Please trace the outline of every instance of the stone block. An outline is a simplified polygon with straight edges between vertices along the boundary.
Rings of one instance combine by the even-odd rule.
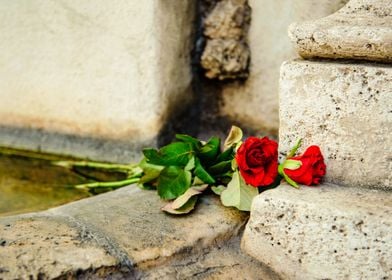
[[[373,61],[392,62],[392,6],[389,1],[381,0],[351,0],[347,5],[334,14],[330,16],[312,21],[301,22],[292,24],[289,29],[289,34],[299,53],[302,57],[307,58],[318,57],[333,58],[364,59]]]
[[[127,161],[136,156],[132,152],[146,146],[156,144],[158,135],[169,118],[180,108],[185,108],[191,99],[190,88],[191,77],[190,52],[193,42],[192,33],[195,10],[195,1],[187,0],[163,1],[117,1],[113,3],[102,0],[94,1],[39,1],[17,0],[2,3],[0,10],[0,96],[0,144],[23,148],[81,156],[102,160]]]
[[[368,190],[353,188],[346,188],[334,185],[325,184],[318,187],[302,187],[299,191],[285,184],[274,189],[266,191],[254,199],[250,219],[246,227],[241,246],[244,251],[273,269],[284,279],[388,279],[392,274],[392,235],[391,231],[392,221],[392,193],[375,190]]]
[[[141,190],[135,186],[98,196],[62,206],[48,211],[57,216],[70,216],[112,240],[128,257],[132,263],[143,269],[163,263],[176,255],[186,251],[200,250],[236,236],[246,221],[247,215],[236,210],[223,207],[218,197],[204,197],[194,212],[190,215],[179,217],[166,214],[160,210],[165,204],[154,192]]]
[[[303,138],[304,142],[301,151],[306,147],[312,144],[319,145],[324,155],[327,166],[326,181],[344,185],[359,186],[374,188],[392,188],[392,113],[391,109],[392,99],[391,87],[392,83],[392,69],[389,65],[377,64],[355,64],[350,62],[340,63],[317,61],[299,61],[284,62],[281,69],[280,94],[280,153],[285,154],[299,138]]]
[[[26,218],[21,217],[17,218],[1,218],[0,223],[0,279],[54,279],[58,277],[76,277],[78,273],[88,271],[96,271],[96,276],[99,276],[99,271],[103,269],[107,272],[118,265],[118,260],[109,254],[104,248],[100,247],[92,240],[83,240],[80,232],[70,225],[64,220],[58,220],[47,218],[42,218],[32,217]]]
[[[249,215],[236,210],[224,207],[215,195],[205,196],[192,214],[178,217],[166,214],[159,209],[166,204],[154,192],[141,190],[134,185],[111,192],[75,202],[43,212],[0,218],[0,279],[30,278],[37,279],[67,278],[78,277],[90,279],[193,279],[210,279],[245,276],[251,279],[261,275],[267,279],[278,279],[274,273],[239,251],[239,236]]]
[[[221,113],[236,123],[250,128],[258,132],[267,132],[278,133],[279,121],[278,91],[279,81],[279,69],[282,62],[298,56],[287,35],[287,28],[294,21],[301,21],[323,17],[333,13],[345,4],[348,0],[330,0],[326,1],[310,0],[293,1],[283,0],[249,0],[249,5],[252,9],[250,26],[248,36],[248,42],[250,49],[250,59],[249,76],[246,81],[238,81],[225,84],[222,92]]]

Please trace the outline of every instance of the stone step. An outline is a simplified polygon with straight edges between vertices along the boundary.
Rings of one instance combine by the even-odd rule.
[[[154,192],[141,190],[133,185],[122,189],[72,203],[40,213],[0,218],[0,279],[50,279],[58,277],[89,277],[93,279],[111,277],[117,279],[216,279],[221,276],[225,278],[236,277],[243,274],[249,279],[257,279],[258,275],[262,275],[263,279],[279,279],[268,268],[240,253],[238,236],[242,231],[249,215],[222,206],[217,196],[205,196],[192,214],[184,217],[173,217],[159,210],[164,204]]]
[[[242,243],[242,250],[273,269],[285,279],[390,279],[392,272],[392,193],[379,190],[371,190],[341,187],[336,185],[326,184],[316,187],[302,187],[299,191],[285,184],[274,189],[266,191],[254,199],[250,219],[246,227]]]
[[[373,61],[392,62],[392,6],[389,0],[351,0],[347,5],[333,15],[320,19],[299,23],[292,24],[289,29],[289,35],[292,41],[295,45],[300,55],[305,58],[321,57],[330,58],[364,59]]]
[[[304,138],[302,149],[312,144],[319,145],[324,155],[327,166],[326,181],[338,184],[376,188],[392,189],[392,94],[391,90],[392,80],[392,67],[384,64],[357,64],[349,62],[341,63],[322,61],[306,61],[298,60],[284,63],[281,68],[280,93],[280,150],[283,155],[290,149],[299,138]]]

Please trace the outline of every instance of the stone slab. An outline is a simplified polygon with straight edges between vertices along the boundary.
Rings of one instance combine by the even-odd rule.
[[[312,144],[319,145],[325,157],[327,169],[326,181],[344,185],[361,186],[373,188],[392,189],[392,112],[391,108],[392,100],[392,67],[384,64],[374,64],[338,63],[322,61],[303,61],[299,60],[283,63],[281,70],[280,93],[280,153],[285,154],[300,137],[304,140],[300,153],[308,146]]]
[[[0,279],[53,279],[59,277],[74,277],[87,271],[95,271],[95,276],[102,274],[107,274],[119,264],[118,260],[93,241],[84,239],[79,231],[65,222],[49,218],[26,217],[26,218],[19,217],[17,218],[0,218]]]
[[[141,268],[155,266],[166,262],[175,255],[194,250],[199,250],[229,239],[237,235],[244,224],[248,215],[222,206],[219,198],[214,196],[202,198],[202,202],[192,214],[179,217],[166,214],[160,210],[165,204],[155,192],[139,190],[135,185],[99,196],[77,202],[71,203],[59,208],[55,208],[48,211],[58,216],[71,217],[75,219],[107,237],[126,253],[131,262]]]
[[[247,253],[268,266],[286,279],[389,279],[392,275],[392,193],[375,190],[368,190],[353,188],[344,188],[339,186],[326,184],[316,187],[303,187],[297,190],[285,184],[261,194],[253,200],[250,220],[246,227],[242,242],[242,249]]]
[[[299,1],[277,0],[249,0],[249,5],[252,9],[250,26],[248,36],[248,42],[250,49],[250,59],[249,76],[246,81],[238,81],[224,84],[221,97],[221,114],[227,117],[235,123],[251,128],[256,132],[270,132],[277,135],[279,126],[279,103],[278,98],[279,76],[279,69],[282,62],[297,56],[296,52],[287,35],[287,28],[294,21],[301,21],[320,18],[331,14],[343,6],[348,0],[303,0]]]
[[[362,59],[374,61],[392,62],[392,6],[390,1],[380,0],[351,0],[348,4],[333,15],[318,20],[301,22],[292,24],[289,29],[289,34],[292,41],[296,46],[297,50],[302,57],[307,58],[317,57],[334,58]]]
[[[204,196],[192,215],[178,217],[166,214],[159,209],[166,204],[161,201],[155,192],[141,190],[135,186],[130,186],[118,190],[68,204],[42,212],[0,218],[0,279],[22,278],[42,279],[60,277],[89,277],[93,279],[106,279],[112,277],[116,279],[152,279],[176,277],[180,280],[192,275],[196,279],[216,279],[217,275],[239,275],[240,271],[252,277],[257,274],[270,275],[265,279],[278,279],[278,277],[266,267],[240,253],[238,236],[243,230],[249,214],[222,206],[217,196],[213,195]]]
[[[193,22],[195,14],[195,1],[187,0],[163,1],[119,1],[112,3],[103,0],[82,2],[77,0],[51,1],[40,0],[36,1],[17,0],[3,2],[0,8],[0,98],[0,145],[9,145],[16,147],[88,157],[98,160],[127,161],[136,156],[131,149],[156,144],[159,136],[169,118],[178,113],[189,104],[192,96],[190,88],[191,78],[190,52],[193,41]],[[19,134],[31,135],[28,141],[20,141]],[[77,143],[73,145],[68,143],[73,137]]]

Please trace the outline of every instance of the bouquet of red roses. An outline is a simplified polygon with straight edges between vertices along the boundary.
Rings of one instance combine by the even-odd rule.
[[[237,208],[243,211],[250,211],[252,199],[264,189],[278,186],[282,179],[297,189],[299,184],[310,185],[319,184],[321,179],[326,173],[326,166],[320,150],[318,146],[309,146],[302,155],[295,155],[301,143],[301,139],[280,164],[278,160],[278,143],[268,138],[249,137],[243,142],[243,134],[240,128],[233,126],[221,149],[221,138],[213,137],[206,142],[201,141],[188,135],[176,134],[176,141],[158,149],[149,148],[143,150],[144,157],[138,165],[124,165],[88,162],[59,162],[55,164],[72,168],[82,166],[126,172],[127,176],[125,180],[110,182],[94,182],[76,186],[78,188],[89,190],[93,190],[97,188],[116,188],[135,183],[143,189],[157,190],[159,197],[170,202],[161,210],[173,214],[187,214],[195,207],[199,195],[211,191],[220,196],[223,205]]]

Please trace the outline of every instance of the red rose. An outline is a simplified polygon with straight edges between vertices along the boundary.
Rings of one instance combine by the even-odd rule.
[[[267,186],[273,183],[278,173],[278,145],[275,141],[271,140],[267,137],[260,138],[254,137],[249,137],[240,147],[237,152],[235,158],[244,181],[248,184],[254,187]]]
[[[324,162],[324,159],[318,146],[309,146],[306,150],[302,155],[290,158],[290,159],[295,160],[301,161],[302,163],[301,167],[295,170],[284,169],[284,173],[295,182],[309,186],[313,184],[319,184],[322,178],[326,173],[326,166]]]

